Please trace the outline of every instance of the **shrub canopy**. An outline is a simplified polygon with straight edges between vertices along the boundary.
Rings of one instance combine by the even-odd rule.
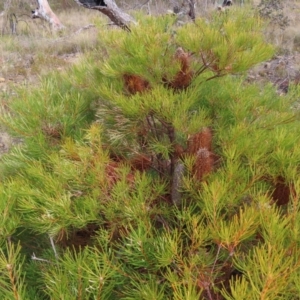
[[[274,49],[264,42],[261,20],[250,11],[232,10],[223,14],[216,11],[209,19],[197,19],[194,23],[177,26],[175,16],[140,17],[138,26],[132,27],[130,33],[117,29],[100,32],[101,47],[79,64],[64,74],[49,74],[38,87],[30,90],[20,89],[5,111],[2,121],[15,135],[22,137],[23,143],[1,159],[1,187],[0,191],[1,221],[0,251],[1,285],[0,296],[4,299],[256,299],[295,299],[300,290],[298,277],[299,271],[299,169],[300,152],[298,131],[297,88],[291,88],[288,94],[279,96],[272,86],[260,87],[246,82],[244,74],[250,67],[271,57]]]

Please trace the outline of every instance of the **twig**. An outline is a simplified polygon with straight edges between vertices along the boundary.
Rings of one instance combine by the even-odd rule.
[[[216,263],[218,259],[221,248],[221,243],[220,245],[219,243],[218,248],[215,260],[211,271],[211,274],[213,274],[215,267]]]
[[[51,245],[55,255],[56,259],[58,259],[58,254],[56,250],[53,238],[50,236],[49,235]]]
[[[209,300],[213,300],[213,298],[210,291],[209,287],[208,287],[204,290],[206,290]]]
[[[32,260],[41,261],[49,263],[53,263],[51,261],[44,259],[36,257],[35,253],[34,252],[31,257]]]
[[[134,6],[130,8],[128,8],[132,10],[141,9],[148,4],[149,4],[150,0],[147,0],[143,3],[134,5]]]
[[[87,1],[74,0],[77,4],[86,8],[91,9],[97,10],[104,14],[105,15],[118,26],[127,31],[130,32],[129,24],[134,24],[138,24],[137,23],[134,18],[129,15],[120,9],[117,5],[114,0],[105,0],[105,2],[106,6],[96,6],[92,4],[91,4]]]

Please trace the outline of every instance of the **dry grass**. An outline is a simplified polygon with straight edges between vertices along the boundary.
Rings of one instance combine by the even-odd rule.
[[[297,1],[291,1],[290,3],[286,3],[284,13],[289,17],[290,23],[288,27],[286,29],[284,33],[282,41],[282,45],[285,45],[291,52],[296,51],[300,51],[300,2],[299,0]]]
[[[73,0],[64,0],[51,3],[53,9],[65,26],[64,31],[53,33],[50,29],[47,23],[39,19],[31,19],[27,10],[31,7],[27,4],[19,11],[12,11],[16,16],[16,34],[11,34],[11,29],[9,25],[9,20],[0,17],[0,26],[2,30],[0,33],[0,90],[6,87],[12,83],[32,82],[36,82],[39,75],[46,73],[53,70],[60,70],[65,68],[79,58],[85,52],[96,48],[99,44],[99,29],[107,30],[108,19],[98,12],[90,10],[74,5]],[[270,41],[276,45],[283,52],[287,52],[300,51],[300,0],[291,0],[285,2],[284,13],[289,17],[290,23],[288,27],[282,30],[272,24],[267,30],[267,35]],[[135,9],[151,14],[166,13],[168,9],[172,9],[172,5],[168,4],[164,1],[151,1],[151,6],[141,4],[135,1],[116,1],[121,7],[128,11]],[[213,5],[213,1],[197,1],[197,15],[204,15],[210,12],[215,8],[217,1]],[[79,32],[78,30],[90,24],[96,24],[96,27],[90,27]],[[253,4],[256,0],[249,1],[244,2]],[[60,8],[67,8],[65,11]]]
[[[39,76],[55,69],[60,70],[65,68],[79,58],[84,52],[89,51],[97,47],[98,43],[98,34],[99,28],[103,27],[107,21],[103,18],[99,12],[88,10],[81,7],[56,13],[66,27],[62,32],[51,32],[48,25],[40,19],[32,19],[28,18],[17,23],[17,33],[14,35],[8,32],[0,34],[0,61],[1,65],[0,76],[0,90],[6,89],[8,85],[15,83],[21,83],[25,81],[36,82]],[[81,29],[87,27],[86,29]]]
[[[278,51],[282,53],[292,53],[299,50],[300,30],[300,0],[291,0],[283,2],[283,12],[282,10],[283,15],[288,17],[289,24],[283,30],[275,24],[270,24],[266,31],[266,35],[269,40],[273,44],[278,47]]]

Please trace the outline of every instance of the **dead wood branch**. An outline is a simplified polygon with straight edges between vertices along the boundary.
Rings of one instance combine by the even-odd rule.
[[[37,8],[33,11],[32,12],[32,18],[39,18],[43,19],[49,23],[54,30],[60,30],[64,28],[63,24],[61,23],[59,19],[52,10],[47,0],[36,0],[37,4]]]
[[[180,0],[182,1],[177,0],[172,2],[173,4],[173,13],[176,15],[181,16],[185,16],[187,15],[194,21],[196,17],[195,13],[195,9],[196,3],[195,5],[195,0]]]
[[[129,31],[131,30],[129,28],[130,24],[136,24],[136,22],[133,17],[132,17],[120,9],[117,5],[114,0],[107,0],[103,1],[95,0],[74,0],[76,3],[86,8],[91,9],[97,10],[99,11],[108,17],[113,23],[122,28]]]

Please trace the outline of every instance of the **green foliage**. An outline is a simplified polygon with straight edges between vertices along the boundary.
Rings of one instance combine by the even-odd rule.
[[[20,255],[21,246],[18,244],[15,245],[10,242],[8,242],[1,246],[0,255],[0,260],[1,280],[0,278],[1,288],[0,295],[2,299],[21,299],[26,298],[26,291],[24,283],[24,273],[22,273],[22,268],[24,257],[23,259]]]
[[[95,54],[66,73],[48,75],[39,87],[29,90],[21,89],[3,110],[2,121],[12,133],[23,138],[23,143],[1,158],[0,206],[1,210],[1,295],[5,299],[218,299],[293,299],[299,295],[299,198],[300,188],[298,164],[300,160],[297,102],[300,92],[295,89],[285,96],[278,96],[271,85],[261,89],[246,82],[242,72],[273,55],[273,48],[263,41],[260,20],[250,12],[238,10],[224,14],[215,13],[208,19],[177,27],[173,16],[153,18],[143,17],[130,33],[115,29],[101,33],[102,58]]]

